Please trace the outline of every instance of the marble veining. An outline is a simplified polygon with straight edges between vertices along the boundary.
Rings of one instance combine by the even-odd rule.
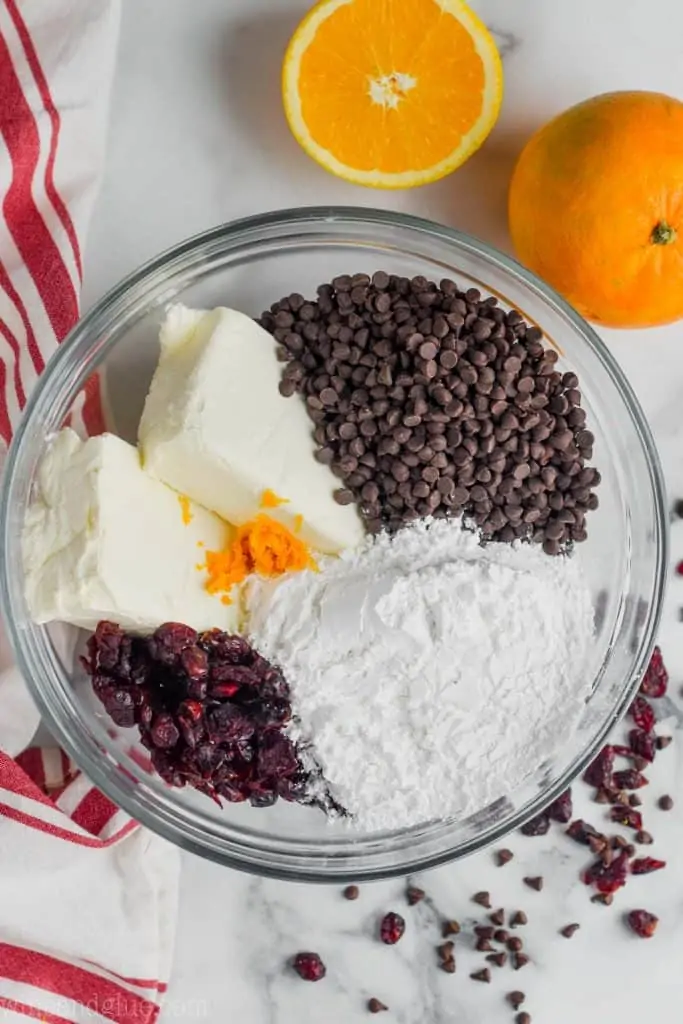
[[[676,727],[677,741],[658,757],[644,800],[655,844],[646,850],[670,862],[665,872],[633,880],[610,909],[591,904],[579,877],[586,851],[564,837],[560,825],[544,838],[508,837],[515,860],[499,869],[489,851],[418,877],[430,898],[415,908],[404,907],[402,879],[363,886],[358,902],[346,902],[338,889],[254,879],[185,855],[174,974],[161,1019],[249,1024],[344,1024],[369,1019],[363,1002],[373,994],[392,1008],[379,1020],[415,1024],[505,1024],[515,1017],[502,998],[506,990],[524,989],[534,1024],[606,1024],[679,1024],[683,1002],[683,869],[677,853],[683,848],[683,706],[677,681],[683,682],[683,580],[672,576],[660,637],[674,683],[660,732]],[[484,148],[456,175],[426,188],[403,193],[376,193],[333,179],[307,159],[288,135],[278,98],[279,62],[288,34],[309,4],[306,0],[201,0],[141,0],[125,5],[105,179],[90,238],[84,296],[86,306],[135,265],[175,241],[221,221],[268,209],[312,203],[358,204],[405,210],[455,225],[506,248],[505,199],[510,170],[528,134],[554,113],[591,94],[620,88],[649,88],[683,96],[683,6],[675,0],[549,2],[545,0],[477,0],[472,5],[494,32],[505,60],[506,90],[501,120]],[[671,495],[683,494],[682,342],[680,325],[658,331],[602,334],[629,376],[653,428]],[[490,889],[495,906],[526,909],[530,922],[523,930],[533,963],[520,972],[494,968],[490,986],[471,981],[467,974],[483,964],[481,955],[463,947],[454,976],[436,970],[437,919],[444,913],[466,923],[476,910],[471,894]],[[305,948],[317,950],[328,963],[328,977],[314,987],[282,970],[288,956]],[[648,943],[627,934],[619,917],[634,905],[649,908],[662,918],[658,935]],[[375,938],[378,919],[386,910],[405,908],[407,935],[397,947],[383,947]],[[588,789],[576,785],[577,811],[598,825],[603,809],[585,801]],[[683,557],[683,520],[672,523],[672,560]],[[667,791],[681,804],[668,814],[655,809],[656,798]],[[541,894],[526,888],[522,877],[541,874],[546,880]],[[559,935],[559,928],[574,920],[582,927],[570,941]]]

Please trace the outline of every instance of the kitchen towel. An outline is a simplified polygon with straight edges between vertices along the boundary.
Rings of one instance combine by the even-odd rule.
[[[28,748],[39,718],[0,631],[0,1021],[36,1020],[59,1024],[99,1021],[144,1024],[157,1020],[169,973],[176,914],[178,851],[134,823],[91,785],[61,750]],[[84,237],[100,177],[120,12],[118,0],[0,0],[0,425],[0,462],[36,377],[77,318]],[[72,424],[87,434],[103,430],[103,420],[98,381],[93,378],[71,412]]]

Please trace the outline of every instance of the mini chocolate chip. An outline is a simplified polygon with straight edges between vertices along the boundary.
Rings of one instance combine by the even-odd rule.
[[[507,943],[510,937],[509,933],[504,929],[498,928],[494,933],[494,941],[501,943]]]
[[[354,885],[348,885],[344,890],[343,894],[346,899],[352,901],[358,899],[360,892],[358,886]]]
[[[513,952],[519,952],[523,947],[523,941],[518,937],[512,937],[508,939],[506,944],[508,949]]]
[[[447,960],[443,960],[439,965],[442,970],[447,973],[456,973],[456,964],[454,959],[449,959]]]
[[[491,904],[491,900],[490,893],[486,891],[480,891],[473,895],[472,900],[476,903],[490,910]]]
[[[651,845],[653,842],[653,837],[649,832],[642,830],[636,832],[635,839],[638,844],[645,845]]]
[[[516,1012],[526,999],[525,993],[518,991],[512,991],[506,995],[507,1000]]]
[[[386,1005],[376,998],[373,997],[368,1000],[367,1005],[369,1012],[373,1014],[389,1010]]]
[[[523,1011],[516,1015],[515,1020],[515,1024],[531,1024],[532,1019],[529,1013]]]
[[[672,741],[672,737],[663,735],[657,737],[655,745],[660,750],[664,749],[670,745]]]
[[[518,952],[513,956],[512,961],[512,965],[514,970],[518,970],[525,966],[530,962],[530,958],[524,953]]]
[[[525,925],[528,923],[528,919],[526,913],[520,910],[519,910],[510,916],[510,927],[516,927],[521,925]]]
[[[670,795],[664,795],[658,799],[658,807],[664,811],[668,811],[672,809],[674,805],[674,801]]]
[[[580,927],[579,923],[572,923],[565,926],[561,929],[561,935],[567,938],[571,938]]]
[[[491,979],[491,974],[489,968],[484,968],[470,974],[471,979],[486,983],[490,983]]]
[[[601,904],[607,906],[611,906],[613,899],[613,895],[610,893],[598,893],[590,897],[592,903]]]
[[[437,946],[437,951],[441,960],[447,960],[452,958],[455,946],[454,942],[448,941]]]
[[[543,876],[535,876],[533,877],[526,877],[523,879],[525,884],[529,887],[539,892],[543,889],[544,881]]]
[[[456,935],[460,933],[461,929],[460,925],[456,920],[450,919],[452,920],[445,920],[442,924],[441,930],[444,938],[445,938],[451,935]]]
[[[499,926],[504,923],[505,916],[505,912],[503,908],[501,908],[496,911],[490,914],[489,917],[490,920],[494,925]]]
[[[488,939],[480,938],[475,942],[475,950],[482,952],[489,952],[493,950],[493,947]]]
[[[493,953],[486,956],[485,960],[494,964],[499,967],[503,967],[507,960],[507,954],[504,952],[496,952],[498,953]]]
[[[354,500],[353,492],[345,488],[341,488],[334,491],[334,498],[337,503],[341,505],[346,505],[351,504]]]

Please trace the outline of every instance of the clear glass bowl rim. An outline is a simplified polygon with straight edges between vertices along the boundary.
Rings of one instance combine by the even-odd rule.
[[[82,317],[56,351],[32,391],[8,452],[0,497],[0,537],[4,556],[0,568],[0,604],[19,668],[40,711],[62,746],[96,785],[133,818],[184,849],[223,864],[266,877],[324,883],[378,879],[431,868],[480,850],[520,827],[565,790],[595,756],[615,723],[625,714],[651,656],[662,609],[668,553],[668,526],[666,492],[658,454],[647,422],[634,393],[619,366],[599,336],[559,294],[515,260],[479,239],[429,220],[402,213],[359,207],[322,206],[287,209],[239,219],[194,235],[150,259],[114,286]],[[647,620],[643,623],[640,647],[632,678],[591,746],[580,754],[557,780],[502,823],[452,849],[414,856],[397,866],[362,865],[363,849],[355,851],[360,863],[348,868],[346,861],[355,857],[349,843],[343,852],[332,849],[340,840],[307,842],[301,850],[301,864],[280,864],[278,851],[259,851],[222,839],[209,844],[201,822],[180,830],[174,820],[172,802],[160,800],[150,809],[141,786],[122,787],[119,780],[122,770],[114,754],[83,729],[74,735],[72,718],[60,708],[50,685],[38,685],[41,674],[51,675],[50,663],[27,645],[12,611],[13,603],[6,556],[10,539],[10,515],[14,481],[29,427],[35,427],[36,412],[68,394],[69,405],[82,384],[82,375],[75,386],[66,386],[67,371],[76,349],[92,370],[111,345],[91,341],[115,323],[117,306],[127,298],[156,294],[165,277],[200,265],[202,254],[208,258],[229,243],[233,254],[237,247],[274,232],[284,241],[301,228],[329,225],[341,230],[345,226],[412,231],[448,244],[455,254],[459,252],[486,259],[533,290],[542,301],[564,316],[610,373],[647,457],[656,521],[655,589]],[[318,854],[326,861],[324,871],[309,865]],[[336,855],[345,862],[335,866]]]

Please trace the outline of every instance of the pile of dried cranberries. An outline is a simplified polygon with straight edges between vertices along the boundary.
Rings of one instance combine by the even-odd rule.
[[[188,626],[166,622],[147,639],[129,634],[112,622],[102,621],[88,641],[87,656],[82,661],[96,693],[113,721],[121,727],[138,726],[143,745],[150,751],[152,765],[165,782],[177,787],[189,785],[218,801],[249,802],[258,808],[271,805],[280,797],[290,801],[308,802],[308,777],[284,728],[291,718],[289,688],[280,671],[254,651],[243,638],[214,630],[199,634]]]

